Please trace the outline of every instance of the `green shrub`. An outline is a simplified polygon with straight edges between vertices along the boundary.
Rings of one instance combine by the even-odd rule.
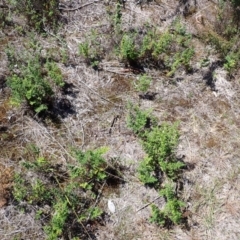
[[[11,70],[11,75],[8,77],[7,82],[8,86],[11,88],[12,98],[13,103],[19,104],[26,101],[31,108],[37,113],[41,112],[48,109],[49,105],[51,105],[54,98],[54,93],[53,88],[65,86],[64,85],[63,77],[60,69],[55,62],[47,61],[44,65],[44,62],[41,56],[41,47],[37,43],[33,43],[33,52],[24,51],[18,54],[16,49],[8,48],[7,50],[7,54],[9,62],[9,66]]]
[[[85,152],[78,150],[75,151],[75,155],[77,162],[77,164],[73,165],[69,165],[70,174],[72,179],[78,179],[79,182],[80,180],[80,186],[86,189],[92,189],[97,182],[101,182],[107,178],[106,167],[107,169],[107,164],[105,160],[102,156],[107,150],[107,148],[99,148],[94,151],[90,150]]]
[[[36,113],[38,113],[44,110],[48,109],[48,105],[53,95],[53,92],[50,85],[48,81],[47,81],[42,77],[41,66],[39,58],[35,58],[28,61],[27,66],[22,69],[21,76],[15,74],[8,78],[7,82],[12,91],[12,99],[17,103],[21,103],[25,99],[32,108],[33,108]]]
[[[85,40],[81,43],[80,43],[78,47],[79,55],[85,58],[86,63],[94,68],[97,68],[99,64],[99,62],[101,58],[102,53],[102,49],[97,31],[93,30],[92,30],[90,35],[85,37]]]
[[[50,240],[56,240],[62,235],[65,223],[66,223],[66,220],[69,214],[69,209],[68,202],[65,200],[60,200],[56,202],[53,207],[54,211],[53,212],[53,216],[48,226],[45,226],[44,229],[47,234],[47,239]]]
[[[177,129],[177,124],[171,125],[166,123],[162,123],[161,127],[155,127],[150,131],[146,133],[145,137],[146,137],[144,141],[142,141],[142,144],[144,149],[149,156],[159,161],[161,161],[174,155],[175,149],[178,142],[179,137],[179,133]]]
[[[134,39],[133,35],[131,34],[124,34],[120,43],[120,45],[119,54],[121,59],[129,62],[130,64],[136,61],[138,57],[138,52],[135,46]]]
[[[177,198],[172,185],[168,183],[160,192],[160,195],[164,197],[166,199],[166,203],[163,209],[161,211],[156,205],[152,205],[152,215],[150,218],[150,222],[156,223],[163,226],[170,223],[175,224],[179,224],[181,223],[183,218],[182,215],[182,210],[181,210],[185,205],[185,203],[181,201]]]
[[[51,78],[52,82],[53,82],[58,86],[63,87],[65,84],[64,80],[63,82],[63,77],[62,73],[60,69],[55,62],[51,61],[47,61],[47,62],[44,66],[46,69],[49,77]]]
[[[73,151],[76,158],[76,162],[69,164],[68,168],[64,171],[57,165],[53,165],[45,158],[40,156],[39,151],[35,151],[37,147],[33,146],[33,151],[39,157],[34,161],[24,161],[22,165],[21,174],[16,174],[13,186],[13,197],[18,202],[24,201],[29,204],[33,205],[37,210],[36,217],[43,222],[45,231],[49,240],[56,240],[68,234],[74,237],[75,232],[70,233],[72,224],[79,224],[85,228],[84,226],[92,221],[97,221],[101,220],[100,216],[103,214],[103,210],[97,206],[100,195],[100,188],[105,184],[108,179],[113,177],[114,171],[106,162],[102,155],[107,151],[107,148],[100,148],[93,151],[89,150],[85,152],[78,150]],[[50,213],[44,210],[45,205],[50,206]],[[27,178],[29,171],[31,172],[31,179]],[[87,232],[85,236],[89,236]]]
[[[138,58],[140,62],[146,62],[149,64],[154,64],[169,70],[168,76],[172,76],[176,71],[179,67],[184,66],[187,71],[191,69],[190,65],[190,61],[194,55],[194,49],[191,43],[192,39],[191,34],[187,34],[186,27],[178,21],[174,21],[171,27],[171,32],[169,29],[159,34],[156,30],[149,30],[147,34],[142,39]]]
[[[137,81],[135,85],[135,88],[139,91],[146,92],[149,88],[152,81],[151,77],[145,74],[140,76],[139,76]]]
[[[145,157],[140,163],[138,170],[138,177],[142,183],[143,183],[149,186],[156,186],[159,182],[159,180],[156,175],[155,172],[156,169],[155,168],[156,164],[154,163],[153,159],[149,158],[150,157]]]
[[[148,157],[143,160],[140,165],[138,170],[139,178],[144,184],[157,186],[160,180],[159,178],[163,173],[169,178],[173,180],[177,179],[180,171],[185,164],[177,160],[176,161],[175,153],[175,149],[178,142],[179,134],[177,130],[177,126],[176,124],[172,126],[164,123],[161,127],[153,127],[152,130],[145,133],[142,142],[143,147],[148,156]]]
[[[167,53],[171,48],[172,43],[174,39],[172,34],[171,34],[167,31],[161,34],[160,33],[159,39],[157,39],[153,47],[153,55],[155,58],[159,58],[159,55],[163,53]]]
[[[14,182],[12,192],[13,196],[16,201],[21,202],[25,200],[28,194],[28,186],[26,180],[19,174],[15,174],[14,177]]]
[[[133,103],[129,103],[127,107],[129,112],[127,118],[127,126],[136,134],[140,137],[144,135],[146,129],[151,127],[152,126],[156,125],[156,119],[151,115],[151,111],[150,110],[146,111],[142,110],[137,106],[132,104]]]
[[[236,53],[229,53],[225,58],[224,68],[229,72],[231,73],[235,68],[236,70],[236,66],[237,67],[240,56],[240,51]]]
[[[149,219],[151,223],[155,223],[159,225],[164,226],[166,224],[166,220],[164,214],[164,212],[159,209],[156,205],[152,204],[151,207],[151,215],[150,219]]]
[[[27,19],[27,24],[28,24],[32,27],[38,31],[43,31],[45,27],[52,27],[54,30],[57,26],[59,15],[58,7],[59,3],[59,0],[37,0],[39,1],[33,0],[22,0],[20,1],[11,1],[11,2],[15,7],[17,12],[24,15]]]

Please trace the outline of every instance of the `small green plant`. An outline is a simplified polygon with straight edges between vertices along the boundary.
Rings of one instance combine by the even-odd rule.
[[[64,80],[63,82],[63,77],[62,73],[60,69],[55,62],[51,61],[47,61],[47,62],[44,66],[46,69],[48,73],[48,75],[54,83],[58,86],[63,87],[65,84]]]
[[[79,150],[75,150],[75,155],[77,162],[74,166],[72,165],[69,166],[71,177],[73,179],[77,178],[79,182],[80,180],[80,186],[84,188],[85,189],[91,189],[95,186],[97,182],[101,182],[107,178],[106,167],[107,169],[107,164],[105,160],[102,156],[107,150],[107,148],[99,148],[94,151],[90,150],[90,151],[83,152]]]
[[[155,46],[156,35],[155,30],[149,30],[145,36],[144,37],[142,41],[142,44],[140,48],[140,57],[142,58],[151,57],[152,52]]]
[[[164,214],[164,212],[159,209],[155,204],[152,204],[151,207],[151,215],[150,219],[149,219],[151,223],[155,223],[161,226],[164,226],[166,224],[166,220]]]
[[[53,209],[54,209],[53,216],[48,226],[44,227],[44,229],[47,234],[47,239],[50,240],[56,240],[63,232],[64,226],[66,222],[66,220],[69,214],[69,209],[68,202],[65,200],[59,200],[54,204]]]
[[[15,174],[14,179],[14,183],[12,192],[13,194],[14,199],[18,201],[19,202],[20,202],[24,201],[28,194],[28,187],[24,178],[19,174]]]
[[[154,46],[153,55],[155,58],[159,58],[159,57],[162,53],[166,53],[170,50],[171,46],[172,43],[174,39],[172,34],[169,33],[169,31],[167,31],[161,34],[159,39],[155,42]]]
[[[229,53],[225,58],[224,68],[229,72],[232,72],[235,68],[236,70],[236,68],[238,64],[238,60],[240,57],[240,50],[239,53]]]
[[[135,46],[134,40],[134,36],[129,34],[124,34],[120,43],[120,45],[119,54],[121,59],[129,62],[130,64],[137,60],[138,56],[138,52]]]
[[[46,158],[42,157],[37,147],[33,145],[29,145],[28,149],[32,149],[33,153],[38,157],[33,161],[24,161],[21,167],[23,167],[21,174],[16,174],[13,187],[13,197],[18,202],[24,202],[37,207],[36,218],[41,219],[44,224],[44,229],[47,235],[47,240],[56,240],[63,237],[66,234],[71,234],[68,232],[73,222],[78,225],[84,226],[92,221],[101,221],[100,217],[103,213],[103,210],[97,206],[99,198],[99,190],[114,173],[113,168],[109,166],[102,155],[107,151],[107,147],[94,150],[89,150],[85,152],[75,149],[73,152],[77,162],[69,164],[68,168],[63,171],[59,166],[51,164]],[[50,214],[43,209],[46,204],[50,207]],[[27,177],[31,171],[31,179]],[[71,232],[72,239],[75,233]],[[46,218],[46,214],[51,217]]]
[[[149,88],[152,81],[151,77],[145,74],[140,76],[139,75],[137,82],[135,84],[135,88],[139,91],[146,92]]]
[[[190,70],[190,61],[192,57],[193,57],[195,53],[193,48],[188,48],[180,52],[175,54],[173,58],[173,62],[171,61],[170,65],[169,63],[171,70],[167,75],[168,76],[172,76],[181,65],[183,65],[187,71]]]
[[[31,189],[31,193],[29,194],[28,201],[30,204],[37,203],[42,203],[50,201],[52,196],[51,192],[49,190],[41,180],[37,179],[35,183],[33,183],[30,189]]]
[[[138,169],[138,177],[142,183],[143,183],[149,186],[154,186],[158,185],[159,181],[158,176],[156,176],[155,171],[155,163],[153,163],[153,159],[148,157],[145,157],[141,162]]]
[[[87,64],[92,66],[94,69],[98,67],[99,63],[101,58],[102,50],[99,37],[97,31],[92,30],[90,35],[88,36],[86,36],[85,40],[81,43],[80,43],[78,47],[79,53],[80,56],[84,57]]]
[[[138,171],[140,180],[145,184],[149,185],[153,185],[156,187],[160,181],[160,177],[162,177],[162,172],[169,178],[173,180],[177,179],[181,168],[185,166],[181,161],[176,160],[175,153],[175,148],[177,144],[179,136],[177,129],[177,125],[176,124],[172,126],[164,123],[161,127],[153,127],[152,130],[145,133],[142,142],[143,147],[148,156],[148,157],[143,160],[140,165]]]
[[[150,222],[163,226],[168,226],[174,224],[180,224],[182,221],[182,209],[185,205],[184,202],[180,201],[176,195],[172,182],[178,180],[180,171],[185,165],[183,162],[177,160],[175,154],[175,149],[177,145],[179,137],[178,127],[177,123],[172,125],[164,123],[160,126],[155,126],[147,131],[143,127],[147,116],[142,114],[139,110],[139,108],[135,108],[138,114],[141,113],[140,115],[135,115],[129,125],[134,130],[138,132],[141,128],[141,143],[147,155],[141,162],[138,169],[138,177],[145,185],[158,189],[160,188],[165,176],[165,178],[169,183],[165,184],[164,188],[160,190],[160,196],[164,197],[166,201],[164,208],[161,211],[156,205],[152,204],[152,215],[150,218]],[[136,116],[141,120],[136,126],[136,123]]]
[[[155,159],[160,161],[173,155],[179,138],[179,133],[177,129],[177,124],[171,125],[166,123],[162,123],[161,127],[155,127],[150,131],[146,133],[146,137],[144,142],[143,140],[142,143],[144,149],[149,156]]]
[[[7,82],[12,91],[12,98],[15,103],[21,103],[24,99],[28,102],[30,106],[32,106],[35,112],[38,113],[49,108],[47,107],[49,100],[53,96],[53,92],[50,85],[47,81],[42,78],[41,71],[41,66],[38,59],[33,59],[28,62],[27,66],[24,70],[23,68],[22,77],[15,74],[9,78]]]
[[[63,77],[60,69],[53,61],[48,61],[44,65],[41,55],[41,47],[35,40],[29,43],[33,51],[32,53],[25,49],[21,54],[17,52],[17,49],[9,48],[6,50],[9,62],[9,66],[13,73],[8,77],[7,82],[12,91],[12,103],[19,104],[26,101],[31,108],[37,113],[39,113],[48,109],[49,105],[51,105],[54,98],[54,93],[53,89],[58,86],[62,87],[64,84]]]
[[[182,210],[181,210],[185,205],[185,203],[181,201],[177,198],[172,184],[169,183],[165,185],[165,186],[160,192],[160,196],[162,196],[166,199],[166,203],[163,209],[161,211],[156,205],[152,205],[152,215],[150,219],[150,221],[158,224],[163,226],[170,222],[171,223],[175,224],[179,224],[181,223],[183,218],[182,215]]]
[[[133,103],[129,103],[127,107],[129,112],[128,116],[127,117],[127,126],[136,134],[140,137],[145,133],[145,130],[151,126],[154,126],[156,123],[156,119],[151,115],[151,111],[150,110],[146,111],[142,110],[137,106],[132,104]]]
[[[46,27],[51,27],[52,29],[56,29],[59,15],[58,6],[59,1],[57,0],[44,0],[40,1],[28,0],[24,0],[20,1],[12,1],[11,3],[15,8],[16,11],[20,14],[24,15],[27,19],[29,26],[34,28],[36,30],[41,32],[44,31],[45,26]]]

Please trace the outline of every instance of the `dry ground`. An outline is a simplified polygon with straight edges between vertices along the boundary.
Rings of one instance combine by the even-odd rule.
[[[60,66],[67,83],[72,84],[68,92],[64,97],[71,102],[74,111],[63,118],[61,124],[57,126],[50,122],[44,124],[28,115],[23,108],[12,108],[8,102],[9,91],[1,84],[0,127],[1,159],[0,174],[0,238],[6,240],[15,239],[45,239],[41,224],[34,216],[36,210],[31,207],[27,213],[20,212],[10,201],[3,207],[9,197],[8,189],[13,167],[17,172],[19,162],[28,157],[25,148],[30,143],[36,144],[44,155],[53,161],[65,164],[73,161],[69,151],[70,147],[90,149],[102,146],[109,146],[108,158],[116,158],[126,169],[123,174],[126,182],[117,189],[105,189],[100,205],[109,213],[105,225],[99,227],[96,233],[96,239],[137,240],[179,239],[184,240],[240,240],[240,177],[240,152],[239,148],[240,126],[239,108],[240,104],[240,82],[237,74],[231,79],[221,67],[211,68],[218,58],[211,47],[205,45],[196,37],[195,51],[196,55],[192,63],[194,71],[191,75],[180,69],[173,78],[166,78],[162,72],[157,70],[148,70],[148,74],[152,76],[153,80],[150,90],[157,93],[155,101],[141,100],[132,84],[136,79],[136,74],[127,71],[119,61],[109,56],[100,63],[102,71],[96,71],[86,65],[84,61],[78,54],[78,44],[84,40],[85,34],[93,29],[107,30],[109,23],[105,9],[114,5],[114,1],[98,1],[75,11],[61,11],[67,21],[60,34],[66,41],[70,64]],[[141,208],[158,197],[158,193],[151,189],[144,187],[137,177],[136,169],[144,154],[136,136],[126,127],[126,104],[130,100],[138,104],[144,109],[152,108],[159,121],[180,122],[180,142],[176,154],[184,157],[184,161],[194,166],[191,170],[184,172],[182,196],[188,207],[188,219],[189,229],[178,227],[167,230],[149,223],[150,207]],[[146,22],[151,22],[161,30],[167,27],[175,17],[178,1],[153,1],[148,4],[144,4],[142,9],[132,1],[127,1],[123,14],[123,24],[126,29],[139,27]],[[188,30],[195,35],[201,34],[206,26],[197,18],[201,15],[210,24],[213,19],[215,1],[197,1],[196,5],[190,1],[189,6],[192,10],[184,20]],[[11,33],[1,32],[1,39],[6,39],[16,46],[23,44],[24,37],[15,37],[14,28]],[[5,77],[8,73],[6,66],[6,57],[3,50],[7,43],[3,40],[1,44],[1,75]],[[54,34],[40,40],[46,48],[57,46],[56,36]],[[70,9],[87,3],[87,1],[61,1]],[[200,60],[208,54],[210,48],[210,65],[201,69]],[[107,210],[107,200],[111,198],[117,208],[113,215]],[[161,198],[154,202],[160,206],[164,205]],[[179,9],[180,15],[184,9],[183,4]],[[211,77],[213,86],[208,84]],[[102,41],[107,41],[103,34]]]

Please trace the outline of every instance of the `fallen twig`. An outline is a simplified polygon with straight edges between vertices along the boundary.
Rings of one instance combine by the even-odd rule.
[[[60,10],[69,11],[75,11],[87,6],[88,6],[95,3],[100,2],[100,0],[95,0],[95,1],[82,5],[75,8],[65,8],[61,7],[57,8]]]
[[[160,196],[159,196],[147,204],[137,210],[136,212],[138,212],[142,210],[152,204],[152,203],[162,197]]]

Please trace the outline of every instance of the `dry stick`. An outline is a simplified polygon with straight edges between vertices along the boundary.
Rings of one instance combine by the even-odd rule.
[[[75,11],[87,6],[88,6],[95,3],[100,2],[100,0],[95,0],[95,1],[82,5],[75,8],[71,8],[67,9],[69,8],[64,8],[60,7],[57,9],[61,10],[70,11]]]
[[[152,204],[152,203],[162,197],[160,196],[159,196],[153,200],[139,209],[135,212],[138,212],[142,210]]]
[[[109,130],[109,134],[113,133],[112,132],[112,129],[115,123],[119,117],[118,115],[116,116],[115,116],[112,122],[111,126]]]

